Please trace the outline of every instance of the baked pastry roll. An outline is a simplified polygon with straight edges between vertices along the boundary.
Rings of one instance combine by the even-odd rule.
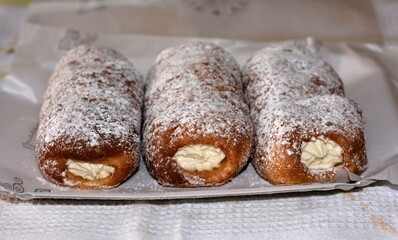
[[[43,176],[53,183],[63,186],[88,189],[112,187],[117,186],[129,177],[139,166],[141,115],[143,92],[143,84],[142,77],[125,57],[113,50],[106,48],[90,46],[80,46],[69,51],[62,57],[51,76],[44,94],[36,143],[36,154],[39,166]]]
[[[360,109],[356,103],[338,95],[321,95],[294,101],[281,101],[270,106],[260,112],[261,117],[255,119],[257,139],[257,144],[253,159],[253,164],[260,175],[273,184],[293,184],[313,182],[322,182],[334,180],[337,171],[343,168],[356,174],[362,173],[366,168],[367,164],[362,117]]]
[[[289,44],[274,45],[265,48],[255,53],[248,61],[243,70],[243,82],[245,86],[246,97],[250,105],[251,112],[256,113],[267,107],[268,104],[285,100],[291,101],[297,99],[314,96],[336,94],[344,96],[344,88],[341,79],[331,66],[317,55],[312,43],[305,44],[305,42],[297,41]]]
[[[365,170],[367,163],[361,111],[355,103],[344,98],[343,83],[333,68],[319,57],[311,44],[306,44],[302,42],[295,42],[288,44],[276,45],[265,48],[254,54],[244,67],[244,82],[246,97],[250,106],[251,116],[256,134],[253,158],[253,164],[260,176],[275,184],[294,184],[310,182],[332,181],[339,169],[344,168],[354,173],[359,174]]]
[[[243,100],[243,91],[238,63],[230,55],[218,46],[208,43],[188,43],[172,48],[166,49],[157,57],[156,62],[148,76],[145,95],[144,139],[145,161],[149,171],[159,183],[165,186],[183,187],[212,186],[224,184],[234,176],[246,165],[251,151],[253,133],[248,107]]]

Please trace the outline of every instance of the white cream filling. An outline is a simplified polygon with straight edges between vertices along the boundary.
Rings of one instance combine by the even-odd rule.
[[[177,162],[179,166],[180,166],[184,169],[191,171],[209,171],[220,166],[220,164],[225,157],[225,154],[218,148],[214,147],[210,145],[198,144],[185,146],[179,149],[174,156],[174,158]]]
[[[79,176],[87,180],[98,180],[103,179],[110,176],[111,175],[115,172],[115,168],[114,167],[102,164],[98,164],[90,163],[68,159],[66,163],[67,167],[67,170],[71,173],[76,176]]]
[[[342,148],[335,142],[327,138],[321,136],[317,138],[314,137],[313,136],[309,142],[302,142],[301,149],[302,153],[301,154],[301,162],[305,164],[308,168],[313,169],[326,169],[331,168],[342,162],[343,162],[342,152]]]

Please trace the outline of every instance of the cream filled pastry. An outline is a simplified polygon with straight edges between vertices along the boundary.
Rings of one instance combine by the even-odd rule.
[[[361,111],[357,104],[344,97],[343,83],[332,67],[318,56],[313,45],[298,41],[288,44],[278,44],[267,47],[255,53],[246,64],[243,71],[244,77],[245,94],[250,106],[251,116],[256,134],[256,143],[253,157],[253,164],[260,176],[275,184],[295,184],[313,182],[333,181],[338,170],[344,168],[359,175],[366,169],[367,163],[363,125]]]
[[[337,171],[342,168],[358,174],[365,170],[367,164],[364,137],[364,132],[361,111],[354,102],[337,95],[323,95],[295,101],[285,101],[276,103],[263,110],[260,117],[255,120],[257,136],[264,136],[257,139],[257,144],[254,156],[253,163],[260,175],[272,183],[281,184],[293,184],[311,182],[333,181]]]
[[[40,122],[36,142],[36,154],[39,166],[43,176],[53,183],[63,186],[88,189],[113,187],[118,185],[128,178],[137,168],[139,163],[140,145],[141,111],[143,92],[142,77],[125,57],[113,50],[106,48],[90,46],[80,46],[69,51],[62,57],[51,76],[43,100],[40,116]]]
[[[155,63],[148,76],[145,95],[145,113],[144,136],[145,161],[149,171],[159,183],[165,186],[184,187],[207,186],[214,186],[226,183],[246,165],[251,151],[253,134],[252,126],[249,115],[249,110],[243,99],[243,91],[238,63],[230,55],[218,46],[208,43],[189,43],[164,50],[157,58]]]

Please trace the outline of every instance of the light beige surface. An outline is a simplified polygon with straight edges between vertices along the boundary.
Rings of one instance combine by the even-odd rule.
[[[313,36],[328,41],[352,41],[383,42],[374,10],[370,0],[335,0],[331,1],[325,0],[267,0],[179,0],[123,1],[117,0],[115,1],[92,1],[58,2],[38,4],[33,6],[28,21],[35,23],[49,26],[64,27],[85,31],[101,33],[145,34],[154,35],[205,37],[227,38],[262,41],[270,41]]]

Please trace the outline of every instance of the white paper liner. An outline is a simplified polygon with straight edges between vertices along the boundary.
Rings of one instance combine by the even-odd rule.
[[[10,75],[0,82],[0,123],[1,127],[0,132],[0,192],[22,199],[47,198],[61,199],[110,199],[115,200],[170,199],[251,195],[336,189],[347,190],[368,185],[378,180],[387,180],[398,185],[398,113],[396,88],[398,63],[391,60],[398,57],[398,49],[386,49],[374,44],[351,44],[341,43],[321,46],[321,54],[333,66],[343,79],[347,97],[357,101],[363,109],[366,123],[365,132],[367,141],[368,169],[361,177],[343,172],[339,174],[343,180],[350,178],[352,182],[319,183],[288,186],[274,186],[259,177],[251,165],[229,183],[219,187],[195,188],[168,188],[160,186],[147,172],[145,165],[141,162],[138,172],[117,188],[112,189],[83,191],[59,187],[49,183],[42,177],[35,158],[34,149],[34,142],[42,96],[49,77],[58,60],[68,49],[82,43],[87,43],[114,48],[126,57],[145,75],[158,53],[165,48],[189,41],[209,41],[221,46],[231,53],[242,66],[254,51],[264,47],[268,43],[236,41],[221,39],[201,39],[195,38],[140,35],[126,35],[92,34],[70,29],[46,27],[28,23],[21,30],[20,39],[14,58]]]

